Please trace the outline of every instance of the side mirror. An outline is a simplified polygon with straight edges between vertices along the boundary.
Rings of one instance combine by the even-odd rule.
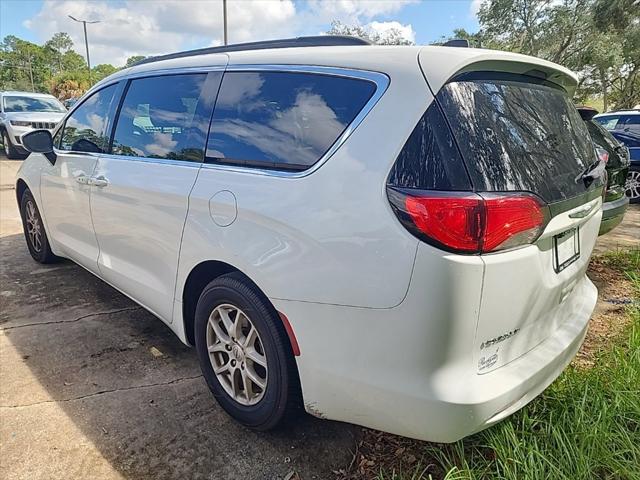
[[[46,153],[53,152],[53,141],[51,133],[47,130],[34,130],[34,131],[27,133],[22,136],[22,141],[24,148],[33,153]]]
[[[34,130],[34,131],[27,133],[22,136],[22,143],[24,148],[28,151],[34,153],[41,153],[45,155],[53,165],[57,157],[53,151],[53,141],[51,133],[47,130]]]

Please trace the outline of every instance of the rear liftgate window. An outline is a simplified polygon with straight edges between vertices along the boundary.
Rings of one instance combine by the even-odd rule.
[[[600,188],[602,182],[585,175],[597,162],[594,149],[583,121],[563,89],[529,76],[478,72],[457,77],[442,88],[408,138],[389,175],[387,193],[394,211],[403,225],[419,239],[445,250],[471,254],[494,252],[533,243],[539,236],[549,218],[550,205]]]
[[[251,167],[289,171],[303,171],[316,163],[335,142],[363,108],[375,91],[375,84],[365,80],[317,74],[284,72],[226,72],[224,77],[214,112],[206,153],[206,163]]]
[[[536,194],[547,202],[551,203],[574,197],[599,186],[599,182],[585,183],[580,177],[596,160],[588,131],[565,91],[548,83],[529,76],[502,74],[497,78],[495,73],[473,72],[458,77],[444,86],[437,96],[463,156],[476,191],[528,191]]]

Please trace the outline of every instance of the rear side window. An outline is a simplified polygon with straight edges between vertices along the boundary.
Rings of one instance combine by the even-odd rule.
[[[619,123],[617,127],[625,131],[629,131],[636,134],[640,134],[640,115],[630,115],[628,116],[624,116]]]
[[[471,186],[461,157],[456,147],[452,134],[436,101],[433,101],[417,124],[400,153],[389,175],[388,184],[395,187],[428,190],[470,190]]]
[[[206,163],[247,166],[269,169],[296,171],[304,170],[316,163],[347,128],[375,92],[375,84],[365,80],[309,73],[275,72],[226,72],[224,77],[216,105],[207,146]]]
[[[108,137],[105,131],[107,117],[113,96],[118,86],[114,84],[96,92],[84,101],[67,119],[61,135],[60,148],[67,151],[102,153],[108,145]]]
[[[521,75],[501,75],[497,79],[494,73],[475,72],[460,77],[444,86],[437,96],[462,154],[475,189],[479,191],[529,191],[537,194],[549,203],[573,197],[599,186],[599,182],[587,183],[580,180],[583,173],[597,161],[591,139],[583,121],[564,90]]]
[[[204,155],[205,139],[221,73],[200,74],[171,75],[136,79],[132,80],[126,92],[117,121],[112,148],[112,154],[123,156],[155,158],[201,162]]]

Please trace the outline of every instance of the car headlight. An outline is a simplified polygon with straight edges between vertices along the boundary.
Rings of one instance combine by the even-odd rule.
[[[11,120],[10,121],[11,125],[24,127],[28,127],[31,126],[31,122],[27,121]]]

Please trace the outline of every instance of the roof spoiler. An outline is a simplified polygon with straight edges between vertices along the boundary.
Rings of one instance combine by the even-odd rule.
[[[466,39],[452,39],[442,44],[442,46],[447,47],[452,47],[469,48],[470,46],[469,41]]]
[[[599,113],[596,109],[591,107],[585,106],[578,106],[576,107],[581,117],[584,121],[588,121],[592,119],[593,117]]]

